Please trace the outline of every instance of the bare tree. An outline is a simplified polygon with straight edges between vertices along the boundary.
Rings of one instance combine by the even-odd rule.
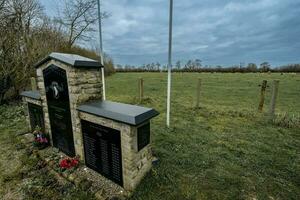
[[[34,61],[35,56],[32,56],[32,34],[33,28],[38,22],[43,9],[37,0],[0,0],[1,17],[0,30],[0,72],[3,78],[2,82],[9,82],[6,80],[11,80],[11,84],[15,91],[15,95],[18,95],[19,90],[26,85],[28,80],[28,76],[32,75],[33,73],[32,65]],[[8,85],[7,83],[2,85]]]
[[[0,0],[0,18],[1,20],[3,16],[4,18],[4,15],[3,15],[6,3],[7,0]]]
[[[56,21],[61,24],[64,31],[67,36],[68,46],[69,48],[74,45],[75,42],[79,40],[87,41],[91,38],[89,33],[95,31],[92,25],[98,20],[97,9],[97,0],[65,0],[64,7],[62,12],[62,16],[56,18]],[[102,18],[108,17],[107,13],[103,12],[101,15]]]
[[[92,24],[98,19],[96,12],[97,5],[94,0],[69,0],[64,11],[64,17],[61,17],[60,21],[55,21],[45,15],[41,6],[39,0],[0,0],[0,89],[0,105],[4,96],[7,98],[7,93],[8,89],[14,94],[8,98],[18,98],[19,92],[28,86],[30,77],[35,75],[35,70],[33,66],[35,62],[53,51],[57,51],[81,54],[96,59],[98,58],[96,52],[84,49],[74,45],[75,41],[82,39],[86,39],[88,32],[92,30]],[[113,63],[112,59],[105,59],[107,66],[111,67],[111,72],[113,72]],[[102,16],[105,17],[104,13]]]

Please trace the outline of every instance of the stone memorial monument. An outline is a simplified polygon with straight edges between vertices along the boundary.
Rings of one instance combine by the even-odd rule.
[[[51,54],[36,64],[37,77],[38,87],[36,91],[26,91],[21,94],[28,110],[28,122],[32,131],[37,125],[45,132],[49,134],[52,146],[58,149],[67,155],[72,157],[78,154],[87,167],[97,172],[121,186],[128,191],[132,191],[151,168],[152,162],[150,127],[150,119],[160,114],[153,109],[132,105],[102,100],[101,67],[100,62],[74,54],[51,53]]]

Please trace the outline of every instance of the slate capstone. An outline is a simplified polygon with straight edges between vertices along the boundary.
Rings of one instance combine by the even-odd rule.
[[[21,96],[30,98],[34,99],[39,100],[41,99],[41,95],[40,95],[39,91],[25,91],[21,93]]]
[[[108,101],[95,101],[97,102],[92,102],[80,105],[77,109],[77,110],[94,115],[110,119],[128,124],[133,125],[138,125],[158,115],[159,113],[155,110],[151,108],[149,108],[138,106],[121,103],[119,103]]]
[[[57,60],[68,65],[78,68],[99,68],[103,67],[100,63],[100,62],[89,58],[74,54],[70,54],[53,52],[36,64],[35,65],[36,68],[39,68],[38,67],[52,59]]]

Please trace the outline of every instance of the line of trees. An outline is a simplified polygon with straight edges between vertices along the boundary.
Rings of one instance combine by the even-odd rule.
[[[95,31],[92,26],[97,20],[97,5],[96,0],[67,0],[63,5],[56,18],[52,19],[46,15],[43,8],[38,0],[0,0],[0,92],[0,105],[6,98],[17,98],[20,92],[26,88],[29,84],[29,78],[36,75],[33,66],[36,62],[52,52],[75,53],[95,59],[100,59],[95,50],[85,49],[77,45],[77,41],[83,41],[90,40],[91,32]],[[106,71],[108,74],[114,72],[113,60],[107,56],[104,57]],[[102,18],[108,17],[107,13],[102,13]]]
[[[172,72],[213,72],[230,73],[234,73],[238,72],[240,73],[269,72],[300,72],[300,64],[292,64],[274,68],[267,62],[263,62],[258,66],[254,63],[250,63],[246,65],[241,64],[239,65],[227,67],[219,66],[203,66],[201,59],[197,59],[193,60],[188,60],[185,64],[181,64],[181,61],[177,61],[172,68]],[[160,72],[167,71],[167,65],[161,65],[158,61],[157,63],[145,64],[140,66],[128,65],[121,66],[123,65],[116,65],[116,71],[119,72]]]

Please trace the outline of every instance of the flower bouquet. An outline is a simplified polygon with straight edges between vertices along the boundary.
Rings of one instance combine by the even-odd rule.
[[[67,170],[69,171],[73,171],[78,167],[79,163],[79,156],[75,156],[77,157],[71,158],[67,157],[61,160],[60,159],[59,165],[61,172],[63,172]]]
[[[49,141],[47,135],[41,131],[41,130],[38,126],[33,133],[34,137],[34,141],[33,143],[34,147],[36,147],[41,150],[42,149],[46,148],[49,144]]]

